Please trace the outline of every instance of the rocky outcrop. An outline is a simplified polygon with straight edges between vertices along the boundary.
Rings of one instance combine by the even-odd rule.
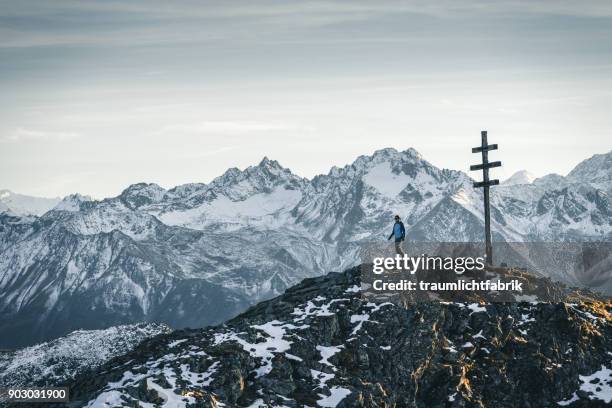
[[[142,341],[163,333],[168,333],[172,331],[168,326],[152,323],[148,324],[142,323],[132,325],[116,326],[103,330],[80,330],[50,342],[44,343],[14,351],[0,351],[0,387],[25,387],[54,385],[73,379],[78,375],[88,370],[95,369],[112,358],[126,353],[132,350]]]
[[[531,300],[491,304],[440,302],[413,303],[404,307],[365,299],[360,293],[359,267],[343,272],[306,280],[275,299],[261,303],[223,325],[203,329],[178,331],[151,339],[133,351],[70,383],[74,406],[103,407],[109,406],[270,407],[547,407],[557,406],[588,407],[608,406],[612,401],[612,304],[587,292],[576,291],[515,271],[529,281],[532,288],[542,285],[561,301],[553,303]]]

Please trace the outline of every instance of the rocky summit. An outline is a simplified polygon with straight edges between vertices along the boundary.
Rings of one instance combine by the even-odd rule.
[[[529,281],[549,286],[548,292],[560,298],[558,302],[539,302],[535,296],[524,294],[514,302],[483,304],[476,302],[423,302],[400,306],[363,297],[360,290],[360,268],[304,280],[278,297],[261,303],[223,325],[194,330],[181,330],[151,338],[132,351],[70,382],[72,406],[101,407],[530,407],[604,407],[612,404],[612,304],[587,292],[572,290],[544,279],[530,277]]]

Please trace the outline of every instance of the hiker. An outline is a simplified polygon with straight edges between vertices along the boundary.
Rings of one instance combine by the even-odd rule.
[[[395,215],[394,219],[395,221],[392,232],[388,238],[389,241],[393,237],[395,237],[395,249],[397,254],[404,256],[405,254],[403,250],[401,244],[403,240],[404,242],[405,236],[405,228],[403,223],[401,220],[399,215]]]

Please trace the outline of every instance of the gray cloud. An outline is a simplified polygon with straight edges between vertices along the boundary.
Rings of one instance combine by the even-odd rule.
[[[168,186],[185,182],[210,180],[230,166],[244,167],[269,155],[308,177],[380,147],[416,148],[437,165],[463,169],[471,158],[468,149],[482,127],[501,145],[506,175],[524,167],[539,175],[549,172],[564,173],[584,157],[610,149],[609,139],[612,78],[612,2],[608,1],[447,0],[431,1],[149,1],[0,1],[0,183],[0,187],[31,194],[58,195],[76,191],[99,197],[116,193],[131,182],[152,181]],[[555,151],[543,160],[536,150],[553,143]],[[73,174],[96,174],[94,184],[91,177],[69,177]]]
[[[1,136],[0,137],[0,141],[9,142],[32,141],[67,141],[79,137],[78,133],[70,132],[53,131],[43,130],[45,131],[23,128],[18,128],[13,131]]]

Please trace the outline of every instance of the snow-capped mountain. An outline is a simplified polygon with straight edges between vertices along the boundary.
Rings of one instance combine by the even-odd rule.
[[[567,176],[568,179],[578,183],[589,183],[610,191],[610,188],[612,184],[612,151],[605,154],[599,154],[595,155],[590,158],[583,161],[574,168]]]
[[[510,185],[531,184],[537,178],[532,174],[526,170],[520,170],[515,173],[507,179],[502,182],[503,185]]]
[[[47,198],[37,197],[20,194],[15,193],[9,190],[0,190],[0,212],[10,212],[16,215],[21,215],[25,216],[30,215],[34,215],[39,216],[51,209],[62,200],[59,198]]]
[[[359,262],[359,251],[364,243],[386,240],[395,213],[402,215],[411,241],[482,241],[483,222],[482,193],[472,187],[473,180],[463,172],[436,168],[413,149],[402,151],[384,149],[310,180],[297,176],[274,160],[266,159],[244,170],[232,168],[208,184],[187,184],[167,190],[155,184],[140,183],[127,187],[119,196],[97,201],[76,195],[69,196],[41,216],[20,217],[11,212],[0,213],[0,333],[0,347],[11,347],[46,340],[80,328],[96,329],[141,321],[162,321],[174,327],[196,326],[221,322],[256,302],[282,293],[284,289],[306,277],[318,275],[322,271],[343,269]],[[557,241],[612,240],[612,210],[609,200],[610,183],[606,184],[610,153],[584,161],[567,177],[552,175],[536,179],[532,184],[502,185],[492,189],[492,227],[495,241]],[[597,177],[589,179],[587,168],[596,171]]]
[[[260,304],[221,326],[175,332],[157,337],[99,368],[68,383],[74,405],[92,408],[146,406],[183,407],[336,407],[549,407],[553,406],[606,407],[611,403],[612,337],[609,304],[587,293],[578,292],[511,270],[498,272],[508,278],[519,276],[527,280],[534,293],[554,294],[554,303],[542,302],[536,294],[525,294],[531,301],[484,304],[477,302],[420,302],[401,307],[389,302],[366,298],[360,294],[359,267],[346,271],[306,280],[275,299]]]
[[[80,211],[82,203],[92,201],[92,198],[88,196],[83,196],[77,193],[76,194],[72,194],[65,197],[56,205],[52,209],[56,211]]]
[[[132,350],[143,341],[158,335],[170,333],[171,329],[167,326],[159,324],[137,324],[133,325],[116,326],[103,330],[79,330],[47,343],[43,343],[28,347],[12,352],[0,352],[0,385],[3,387],[56,385],[72,379],[88,370],[95,369],[113,358],[124,354]]]

